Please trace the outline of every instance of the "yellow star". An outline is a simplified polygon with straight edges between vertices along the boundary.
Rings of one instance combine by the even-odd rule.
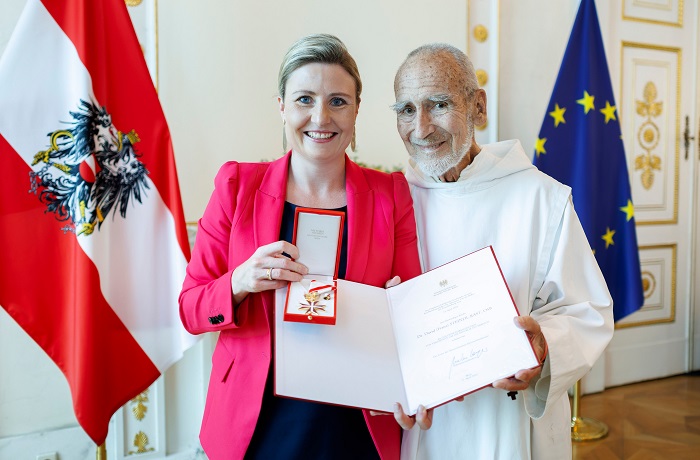
[[[634,210],[633,203],[629,199],[626,206],[624,207],[618,208],[622,211],[626,213],[626,220],[629,222],[634,215]]]
[[[542,154],[546,154],[546,149],[545,151],[544,145],[547,140],[547,138],[539,138],[536,140],[535,147],[535,152],[537,157],[539,157],[541,153]]]
[[[551,112],[548,114],[554,118],[555,127],[557,127],[559,123],[565,123],[564,114],[566,110],[566,108],[560,108],[557,103],[556,105],[555,103],[555,110]]]
[[[610,106],[609,101],[606,101],[606,107],[604,108],[599,111],[605,115],[605,123],[607,124],[609,120],[616,120],[615,113],[616,107],[614,106]]]
[[[585,111],[584,113],[586,114],[592,109],[594,109],[594,99],[595,97],[588,94],[587,91],[584,91],[584,96],[583,98],[576,101],[578,104],[582,105]]]
[[[606,233],[601,237],[606,243],[606,250],[610,245],[614,245],[613,237],[616,231],[614,230],[610,230],[610,228],[606,226]]]

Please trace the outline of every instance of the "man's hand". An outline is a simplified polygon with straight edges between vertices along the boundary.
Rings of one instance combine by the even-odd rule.
[[[405,430],[409,430],[417,423],[420,428],[427,431],[432,425],[433,410],[431,409],[427,410],[423,405],[419,405],[418,410],[415,416],[409,416],[405,414],[400,403],[396,402],[394,406],[394,416],[398,424]]]
[[[529,316],[519,316],[514,319],[515,325],[521,329],[525,330],[532,344],[538,360],[542,363],[546,356],[547,350],[547,346],[545,338],[537,321]],[[541,366],[533,369],[524,369],[517,372],[513,377],[498,380],[492,383],[492,387],[510,391],[517,391],[527,389],[530,381],[538,376],[541,372]]]

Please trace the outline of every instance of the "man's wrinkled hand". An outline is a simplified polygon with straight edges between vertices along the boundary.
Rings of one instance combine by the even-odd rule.
[[[535,319],[529,316],[519,316],[514,319],[515,325],[521,329],[525,330],[536,354],[538,361],[542,363],[546,357],[547,351],[547,344],[543,333],[540,326]],[[524,369],[517,371],[513,377],[497,380],[492,383],[492,387],[510,391],[515,391],[524,390],[528,388],[530,381],[534,379],[540,375],[542,368],[539,366],[533,369]]]

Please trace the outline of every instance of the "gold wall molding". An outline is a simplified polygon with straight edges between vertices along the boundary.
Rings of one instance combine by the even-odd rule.
[[[669,323],[675,322],[676,306],[677,260],[677,243],[671,244],[649,245],[639,246],[642,269],[642,283],[645,301],[641,309],[629,316],[639,318],[635,320],[628,320],[624,319],[615,324],[615,329],[619,329]],[[651,259],[643,257],[645,251],[662,251],[666,253],[664,258],[662,254]],[[655,294],[659,296],[660,304],[651,306],[647,303]],[[660,268],[660,277],[654,275],[652,267],[655,265]],[[669,272],[670,280],[666,276],[664,263],[670,262]],[[669,298],[663,298],[667,288],[670,292]],[[669,312],[663,316],[658,315],[659,310]],[[667,310],[664,302],[669,301]]]
[[[166,431],[164,385],[164,376],[161,376],[148,388],[133,398],[116,412],[112,419],[106,444],[109,450],[108,454],[110,460],[128,460],[141,456],[145,458],[165,458],[167,438]]]
[[[647,299],[651,297],[655,293],[656,287],[656,280],[652,272],[645,270],[641,272],[642,280],[642,285],[644,298]]]
[[[640,146],[652,146],[649,140],[656,136],[656,140],[663,138],[670,143],[665,150],[662,146],[662,151],[666,152],[666,172],[664,176],[667,182],[673,181],[669,186],[665,181],[663,186],[668,188],[659,193],[668,193],[668,198],[673,201],[661,211],[653,211],[655,215],[645,218],[645,213],[653,213],[645,210],[643,201],[636,197],[633,190],[633,197],[635,201],[635,215],[636,225],[653,225],[676,224],[678,220],[679,175],[681,119],[680,115],[681,103],[682,53],[680,48],[627,41],[622,41],[620,51],[621,70],[620,75],[620,93],[621,119],[634,120],[633,112],[638,111],[638,106],[627,105],[625,101],[630,95],[625,93],[625,89],[630,89],[631,84],[638,76],[634,74],[630,76],[630,82],[626,81],[625,67],[632,64],[635,58],[625,61],[625,52],[638,50],[659,51],[673,55],[666,63],[675,64],[676,68],[674,74],[669,74],[670,80],[663,85],[671,90],[667,97],[676,99],[665,101],[662,106],[674,124],[668,127],[668,132],[664,132],[658,123],[646,125],[644,130],[635,130],[633,134],[626,126],[622,126],[623,132],[628,140],[634,138],[640,142]],[[654,179],[647,178],[645,189],[653,187]],[[661,168],[661,158],[658,163],[650,161],[650,166],[653,170],[655,165]],[[658,88],[661,82],[654,82],[654,88]],[[636,104],[637,98],[632,94],[631,98]],[[644,59],[652,62],[652,56]],[[635,168],[630,170],[639,171],[635,163]],[[659,133],[654,133],[654,128],[658,129]],[[645,184],[644,177],[641,184]]]
[[[488,29],[484,26],[480,24],[474,27],[473,34],[476,41],[481,43],[485,42],[488,37]]]
[[[131,400],[130,403],[135,404],[132,408],[132,413],[135,419],[139,421],[144,419],[148,410],[146,403],[149,401],[148,396],[149,390],[147,389]]]
[[[489,106],[488,121],[476,128],[475,136],[479,144],[491,143],[498,141],[498,118],[499,96],[498,92],[499,84],[499,41],[500,19],[499,14],[500,0],[466,0],[466,51],[476,69],[478,84],[486,93]]]
[[[478,69],[475,73],[476,73],[477,81],[479,85],[479,86],[483,87],[488,81],[488,72],[482,69]]]
[[[663,101],[656,101],[658,93],[653,82],[647,82],[644,88],[643,95],[643,100],[636,100],[636,113],[641,116],[647,118],[638,129],[637,138],[640,146],[646,153],[635,157],[635,170],[643,170],[640,178],[644,188],[649,189],[652,187],[654,178],[654,170],[661,170],[662,159],[657,155],[651,153],[658,145],[660,140],[661,134],[658,126],[654,123],[653,118],[660,116],[663,110]]]
[[[149,447],[149,440],[147,434],[140,430],[134,437],[133,444],[137,449],[136,451],[129,451],[127,455],[129,456],[134,455],[151,452],[155,450],[153,447]]]
[[[677,27],[683,27],[684,0],[667,0],[667,4],[671,7],[667,8],[660,4],[647,1],[633,0],[622,0],[622,19],[626,20],[659,25]],[[677,2],[677,13],[673,14],[674,1]],[[666,9],[668,13],[664,15],[662,10]]]

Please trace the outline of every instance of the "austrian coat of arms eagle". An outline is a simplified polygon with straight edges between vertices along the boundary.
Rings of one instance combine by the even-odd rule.
[[[138,134],[133,130],[125,134],[113,126],[111,116],[105,108],[81,99],[78,110],[69,112],[73,119],[66,129],[59,129],[47,134],[50,140],[48,149],[39,152],[34,156],[32,166],[41,165],[38,170],[30,172],[31,192],[35,194],[47,208],[46,212],[54,213],[57,220],[68,222],[63,231],[88,236],[100,228],[104,221],[111,213],[113,218],[117,212],[125,219],[130,201],[142,203],[142,197],[149,188],[146,178],[149,173],[133,146],[140,141]]]

